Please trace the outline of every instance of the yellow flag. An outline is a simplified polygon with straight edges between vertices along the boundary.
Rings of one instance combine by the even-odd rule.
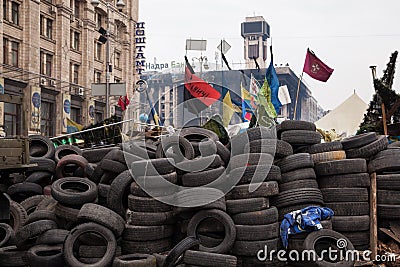
[[[233,108],[232,102],[231,99],[230,92],[228,91],[225,96],[223,100],[223,123],[224,127],[226,127],[228,126],[235,111]]]

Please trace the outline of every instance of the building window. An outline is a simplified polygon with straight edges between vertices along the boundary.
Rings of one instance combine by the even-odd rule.
[[[12,23],[18,25],[19,25],[19,4],[15,2],[12,2]]]
[[[7,136],[21,135],[21,127],[22,126],[21,122],[20,109],[20,105],[5,102],[4,105],[4,128],[6,135]]]
[[[95,45],[96,49],[95,48],[96,52],[96,58],[97,60],[101,60],[102,58],[102,45],[101,43],[96,41]]]
[[[102,27],[102,21],[103,19],[101,14],[97,13],[96,12],[97,16],[97,26],[98,28]]]
[[[3,39],[3,62],[4,64],[8,64],[8,55],[9,53],[8,50],[9,52],[8,47],[9,43],[8,39],[4,38]]]
[[[81,17],[80,16],[80,2],[79,0],[75,0],[74,3],[74,16],[77,18]]]
[[[259,58],[259,48],[258,44],[256,45],[249,45],[248,48],[248,58],[250,59],[255,58]]]
[[[121,54],[120,52],[115,52],[115,64],[114,64],[116,68],[121,68],[120,64]]]
[[[94,72],[94,82],[97,83],[101,83],[101,72],[96,70]]]
[[[71,77],[70,81],[75,84],[79,84],[79,65],[77,64],[71,64]]]
[[[71,107],[70,116],[71,120],[77,123],[81,123],[81,121],[80,116],[81,118],[80,110],[79,108]]]
[[[55,119],[54,112],[54,104],[49,102],[41,102],[41,106],[40,110],[41,114],[41,133],[45,135],[46,136],[54,136],[54,124],[55,126],[54,117]]]
[[[17,67],[19,66],[19,43],[14,41],[12,41],[11,44],[11,65]]]
[[[79,32],[71,31],[71,48],[77,51],[79,51],[80,47],[80,34]]]
[[[53,56],[50,54],[43,52],[41,52],[40,57],[40,73],[45,75],[47,76],[51,76],[52,72],[52,66]]]
[[[3,0],[3,19],[5,20],[9,19],[8,18],[7,14],[8,12],[7,4],[8,4],[7,0]]]
[[[50,39],[52,39],[53,23],[53,21],[52,20],[47,18],[46,21],[46,37]]]

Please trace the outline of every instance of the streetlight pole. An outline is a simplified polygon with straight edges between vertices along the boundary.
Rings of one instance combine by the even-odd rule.
[[[110,95],[110,4],[111,3],[107,2],[107,24],[106,35],[107,39],[106,46],[106,118],[110,118],[110,99],[109,101]]]

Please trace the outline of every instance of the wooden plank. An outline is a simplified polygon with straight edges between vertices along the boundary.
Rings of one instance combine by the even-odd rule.
[[[21,143],[24,142],[20,139],[3,139],[5,140],[0,140],[0,148],[18,148],[22,147],[23,144]]]
[[[370,192],[370,247],[372,254],[371,253],[371,258],[375,259],[377,255],[378,251],[377,252],[378,246],[377,224],[377,184],[376,173],[372,173],[370,176],[371,183]]]
[[[21,156],[22,159],[22,155],[23,149],[21,148],[2,148],[0,152],[0,157],[17,157]]]

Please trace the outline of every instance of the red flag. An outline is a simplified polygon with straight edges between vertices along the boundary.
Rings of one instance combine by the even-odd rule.
[[[315,79],[320,81],[325,82],[329,79],[334,70],[328,66],[317,57],[314,53],[314,52],[309,49],[308,49],[304,65],[303,72],[307,73],[309,76]]]
[[[184,100],[186,101],[192,99],[196,99],[190,101],[190,105],[187,106],[191,112],[196,114],[205,109],[211,105],[219,99],[221,95],[221,93],[199,77],[195,75],[193,70],[185,57],[186,62],[185,75],[185,89]]]
[[[130,102],[127,96],[120,96],[119,100],[118,101],[118,106],[120,106],[122,110],[122,111],[126,110],[128,105],[129,105]]]

